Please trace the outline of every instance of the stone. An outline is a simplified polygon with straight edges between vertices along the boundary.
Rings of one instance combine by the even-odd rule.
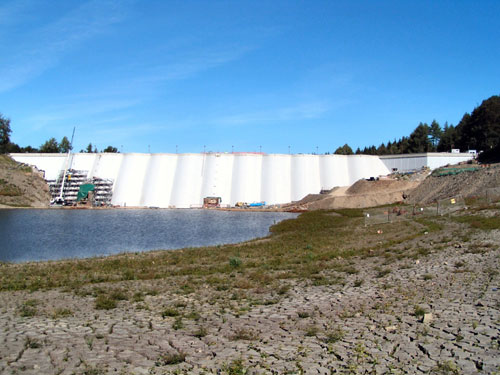
[[[431,313],[425,313],[422,318],[421,320],[423,322],[421,323],[428,324],[433,320],[433,314]]]
[[[385,329],[387,332],[393,332],[397,330],[397,326],[393,325],[389,326],[386,326]]]

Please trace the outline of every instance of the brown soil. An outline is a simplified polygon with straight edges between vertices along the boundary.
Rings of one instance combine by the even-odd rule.
[[[359,180],[349,187],[337,187],[324,194],[311,194],[298,201],[286,206],[290,209],[312,210],[325,209],[354,208],[365,208],[402,202],[410,204],[428,204],[443,199],[460,196],[464,197],[500,197],[500,164],[483,166],[478,170],[468,170],[459,174],[439,177],[425,170],[411,175],[392,175],[376,181]],[[472,169],[470,165],[457,165],[452,168]]]
[[[490,190],[500,190],[500,163],[483,167],[480,170],[463,172],[459,174],[439,177],[432,175],[425,179],[416,189],[412,191],[408,200],[411,203],[427,204],[439,200],[457,196],[470,197],[483,197],[487,195]]]
[[[389,178],[376,181],[359,180],[349,187],[336,187],[326,194],[311,194],[305,197],[301,200],[290,205],[292,207],[311,210],[324,209],[351,208],[363,208],[389,204],[397,202],[404,201],[411,191],[418,186],[428,173],[426,171],[414,175],[411,177],[392,176]]]
[[[49,189],[47,184],[43,178],[42,173],[31,167],[17,162],[6,155],[0,155],[0,208],[13,207],[34,207],[38,208],[47,207],[50,201]]]

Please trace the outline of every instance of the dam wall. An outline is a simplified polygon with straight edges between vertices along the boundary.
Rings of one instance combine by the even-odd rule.
[[[168,207],[182,208],[199,207],[203,204],[203,198],[209,196],[222,197],[222,205],[233,205],[237,202],[259,202],[264,201],[268,204],[279,204],[299,200],[308,194],[317,194],[323,189],[330,189],[336,186],[347,186],[362,178],[366,178],[389,174],[389,169],[377,156],[361,155],[320,155],[300,154],[296,155],[274,154],[230,153],[143,154],[137,153],[76,153],[69,156],[65,154],[10,154],[16,161],[32,165],[44,171],[46,180],[56,180],[65,167],[88,172],[87,178],[97,177],[114,181],[112,204],[121,206]]]

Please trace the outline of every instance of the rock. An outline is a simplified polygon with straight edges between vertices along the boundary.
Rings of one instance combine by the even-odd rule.
[[[433,319],[433,317],[432,313],[425,313],[422,318],[421,321],[421,322],[425,324],[429,324]]]
[[[384,329],[388,332],[392,332],[397,330],[397,326],[393,325],[391,326],[384,327],[386,328]]]

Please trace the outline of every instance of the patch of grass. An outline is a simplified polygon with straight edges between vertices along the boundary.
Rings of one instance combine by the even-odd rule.
[[[178,291],[179,294],[187,295],[195,292],[195,290],[193,286],[187,283],[186,283],[182,285]]]
[[[38,340],[34,338],[32,338],[28,336],[28,338],[27,336],[24,343],[24,347],[27,349],[35,349],[40,348],[42,347],[42,343]]]
[[[161,314],[163,318],[168,317],[176,317],[180,315],[180,313],[177,309],[171,308],[165,308],[167,309],[163,310],[162,314]]]
[[[113,309],[117,307],[117,301],[109,296],[105,294],[101,294],[96,297],[95,302],[95,306],[94,304],[95,309],[102,310],[108,310]]]
[[[474,228],[484,230],[489,230],[500,229],[500,216],[485,217],[478,215],[469,215],[465,216],[460,216],[453,219],[458,222],[467,224]]]
[[[133,294],[132,301],[135,302],[140,302],[144,301],[145,296],[143,292],[139,291]]]
[[[339,341],[343,339],[345,335],[345,332],[339,327],[334,327],[325,332],[325,342],[328,343],[334,343]]]
[[[379,268],[377,271],[376,278],[382,278],[391,273],[391,270],[387,268],[381,269]]]
[[[172,327],[174,330],[178,330],[184,328],[184,324],[181,316],[178,316],[175,320],[173,324],[172,323]]]
[[[318,327],[314,325],[311,325],[307,327],[305,332],[305,336],[310,337],[316,337],[319,331]]]
[[[123,291],[119,289],[114,289],[109,293],[109,297],[117,301],[124,300],[128,300],[128,294]]]
[[[180,353],[169,353],[161,355],[159,357],[155,362],[156,367],[157,366],[162,366],[178,364],[184,362],[186,358],[186,354],[182,352],[178,352]]]
[[[291,288],[290,285],[286,284],[285,284],[281,286],[280,286],[277,291],[278,295],[287,295]]]
[[[422,276],[423,280],[431,280],[433,279],[433,275],[431,274],[425,274]]]
[[[362,209],[336,209],[331,211],[341,215],[342,216],[350,218],[360,218],[364,217]]]
[[[435,232],[439,231],[443,229],[443,225],[439,223],[438,223],[434,220],[427,218],[417,218],[419,219],[415,219],[415,221],[426,227],[426,231],[430,233],[431,232]]]
[[[184,316],[188,319],[189,319],[197,321],[201,319],[201,315],[198,311],[194,310],[193,310]]]
[[[206,328],[202,326],[201,326],[193,333],[194,337],[195,337],[200,339],[204,337],[208,334],[208,332]]]
[[[16,196],[21,196],[22,192],[20,188],[10,183],[6,180],[0,178],[0,196],[7,196],[11,197]]]
[[[230,336],[230,339],[234,341],[241,340],[245,340],[249,341],[257,339],[257,335],[253,330],[246,328],[237,328],[234,332],[234,334]]]
[[[298,317],[302,319],[310,317],[310,313],[306,311],[299,311],[298,313]]]
[[[430,250],[426,248],[420,248],[416,250],[417,254],[422,256],[426,256],[430,254]]]
[[[361,287],[364,281],[365,280],[360,279],[356,279],[353,285],[355,287]]]
[[[423,317],[427,312],[428,311],[424,308],[418,305],[415,305],[414,308],[414,316],[419,317]]]
[[[243,360],[241,358],[239,359],[234,360],[229,364],[224,364],[222,370],[229,375],[242,375],[246,374],[246,371],[243,364]]]
[[[90,366],[86,364],[85,363],[85,368],[82,373],[84,375],[102,375],[106,374],[106,370],[99,366],[100,365],[93,367],[95,366]]]
[[[433,374],[446,375],[457,375],[461,373],[459,367],[452,361],[445,361],[443,362],[439,362],[435,367],[431,369],[431,373]]]
[[[238,268],[241,267],[242,263],[241,259],[237,257],[233,257],[229,259],[229,263],[230,267],[234,268]]]
[[[59,318],[73,316],[73,311],[67,308],[58,308],[53,311],[52,316],[53,319],[57,319]]]
[[[36,307],[39,303],[39,301],[35,299],[31,299],[24,302],[19,309],[19,313],[21,317],[32,317],[36,315],[37,313],[37,309]]]

